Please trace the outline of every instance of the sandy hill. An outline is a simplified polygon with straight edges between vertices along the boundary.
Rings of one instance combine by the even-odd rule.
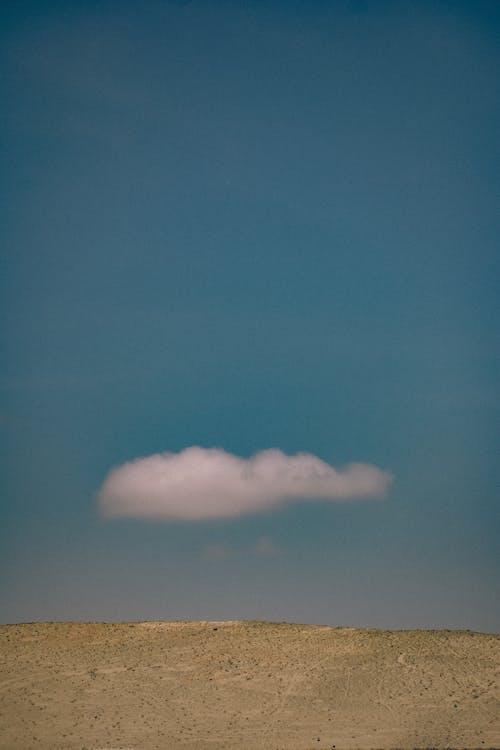
[[[456,631],[387,631],[249,622],[145,623],[121,624],[40,623],[0,626],[0,749],[34,748],[52,750],[147,750],[154,748],[197,750],[233,748],[240,750],[282,750],[378,748],[500,748],[500,708],[497,675],[500,662],[500,636]]]

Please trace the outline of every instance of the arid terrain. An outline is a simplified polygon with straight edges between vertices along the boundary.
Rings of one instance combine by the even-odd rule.
[[[30,749],[145,750],[155,748],[196,750],[234,748],[240,750],[282,750],[378,748],[500,748],[500,707],[498,683],[500,636],[456,631],[389,631],[248,622],[209,622],[187,623],[146,622],[123,624],[41,623],[1,626],[0,743],[2,750]]]

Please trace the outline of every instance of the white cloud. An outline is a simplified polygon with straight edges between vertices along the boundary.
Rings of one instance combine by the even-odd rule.
[[[279,549],[271,538],[266,536],[262,536],[257,539],[253,550],[255,555],[259,557],[276,557],[280,553],[280,549]]]
[[[134,460],[115,469],[109,474],[99,492],[99,500],[102,513],[108,517],[133,517],[138,518],[200,520],[240,516],[269,510],[287,501],[313,499],[335,500],[383,495],[390,483],[392,476],[376,467],[366,464],[351,464],[341,469],[337,469],[311,454],[301,453],[290,456],[277,449],[264,450],[246,460],[216,448],[208,449],[194,446],[177,453],[164,453]]]
[[[215,544],[210,544],[205,547],[202,551],[202,559],[211,562],[218,562],[226,560],[232,555],[232,550],[226,545],[219,543]]]

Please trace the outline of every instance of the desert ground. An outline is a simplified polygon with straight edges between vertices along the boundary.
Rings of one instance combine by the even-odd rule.
[[[500,636],[458,631],[389,631],[251,622],[147,622],[126,624],[38,623],[0,626],[0,749],[134,750],[171,749],[304,750],[390,748],[500,748],[500,697],[499,692]]]

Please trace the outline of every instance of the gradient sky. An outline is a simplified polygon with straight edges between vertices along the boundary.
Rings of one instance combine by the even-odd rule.
[[[263,619],[356,626],[500,629],[499,466],[500,7],[497,2],[263,0],[26,2],[2,2],[1,45],[1,438],[0,620]],[[111,469],[133,458],[192,446],[219,447],[245,458],[265,448],[309,452],[334,465],[367,461],[393,473],[395,480],[385,500],[295,502],[247,517],[193,522],[102,518],[95,495]]]

